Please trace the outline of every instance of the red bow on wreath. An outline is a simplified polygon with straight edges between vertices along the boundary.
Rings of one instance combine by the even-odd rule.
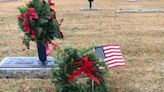
[[[97,84],[101,84],[100,83],[99,79],[94,76],[93,73],[97,72],[95,71],[97,70],[92,68],[92,67],[94,64],[94,62],[90,61],[88,61],[88,56],[83,56],[82,61],[83,62],[76,62],[73,64],[78,65],[82,66],[81,67],[69,76],[69,81],[73,81],[75,77],[80,75],[82,73],[86,74],[86,75],[96,82]]]

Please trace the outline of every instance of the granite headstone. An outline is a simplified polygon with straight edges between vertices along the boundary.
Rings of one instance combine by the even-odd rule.
[[[58,69],[58,65],[56,61],[53,57],[48,57],[46,62],[48,63],[46,65],[42,65],[41,60],[40,62],[38,57],[7,57],[1,61],[0,64],[0,77],[3,78],[7,77],[11,78],[16,77],[16,78],[23,77],[37,77],[46,78],[51,76],[52,68],[54,68]]]

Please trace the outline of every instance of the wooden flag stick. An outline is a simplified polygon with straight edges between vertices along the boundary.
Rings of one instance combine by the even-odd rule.
[[[92,88],[91,92],[94,92],[94,80],[92,80]]]

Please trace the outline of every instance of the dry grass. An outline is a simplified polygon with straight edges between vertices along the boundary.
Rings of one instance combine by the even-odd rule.
[[[65,35],[65,39],[62,41],[57,39],[56,41],[61,47],[70,46],[77,48],[82,48],[87,47],[94,44],[100,45],[101,44],[120,44],[124,56],[126,61],[126,66],[124,67],[109,69],[110,73],[109,81],[110,81],[109,85],[111,92],[164,92],[164,29],[164,14],[162,13],[115,13],[116,10],[120,8],[132,7],[135,8],[164,8],[164,0],[139,0],[136,2],[131,3],[126,0],[95,0],[94,6],[101,8],[103,10],[99,11],[88,12],[86,11],[79,11],[79,7],[87,6],[87,0],[55,0],[57,8],[57,13],[60,18],[64,18],[65,20],[62,26],[62,29]],[[0,60],[7,56],[31,56],[36,55],[35,43],[32,43],[31,50],[22,52],[21,49],[25,47],[21,44],[21,37],[22,35],[17,25],[17,21],[16,16],[20,13],[16,12],[7,11],[11,10],[15,11],[17,6],[24,2],[12,2],[8,3],[0,3],[0,10]],[[50,85],[50,80],[48,79],[42,80],[44,79],[0,79],[0,92],[17,92],[17,90],[23,89],[27,92],[31,92],[31,90],[34,92],[51,92],[53,85]]]

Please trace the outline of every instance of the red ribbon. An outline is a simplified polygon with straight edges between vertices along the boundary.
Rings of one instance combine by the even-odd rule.
[[[49,42],[48,40],[45,42],[46,52],[47,57],[50,53],[51,52],[49,48]],[[54,49],[57,48],[58,48],[60,47],[56,44],[52,42],[50,42],[50,43]]]
[[[62,38],[64,38],[64,35],[60,29],[59,27],[59,33],[60,33]],[[60,26],[64,20],[65,19],[61,19],[59,25]]]
[[[53,0],[48,0],[48,2],[50,5],[50,9],[53,11],[55,11],[55,4],[51,1]]]
[[[54,18],[56,18],[55,5],[52,1],[53,0],[48,0],[48,2],[50,5],[50,10],[54,12]]]
[[[54,3],[52,3],[52,0],[48,0],[48,2],[50,5],[54,5]]]
[[[48,0],[48,2],[50,5],[50,10],[54,12],[54,18],[56,19],[55,4],[51,1],[53,0]],[[64,38],[64,36],[61,30],[59,28],[59,32],[62,38]],[[64,19],[61,19],[60,24],[59,22],[59,27],[61,25]]]
[[[83,58],[83,61],[81,62],[76,62],[73,64],[78,65],[82,66],[80,68],[80,69],[77,70],[69,76],[69,81],[73,81],[75,77],[80,75],[82,73],[86,74],[86,75],[96,82],[97,84],[101,84],[100,83],[99,79],[94,76],[93,73],[97,72],[95,71],[97,70],[92,68],[92,67],[94,64],[94,62],[90,61],[88,61],[88,56],[83,56],[82,60]]]

